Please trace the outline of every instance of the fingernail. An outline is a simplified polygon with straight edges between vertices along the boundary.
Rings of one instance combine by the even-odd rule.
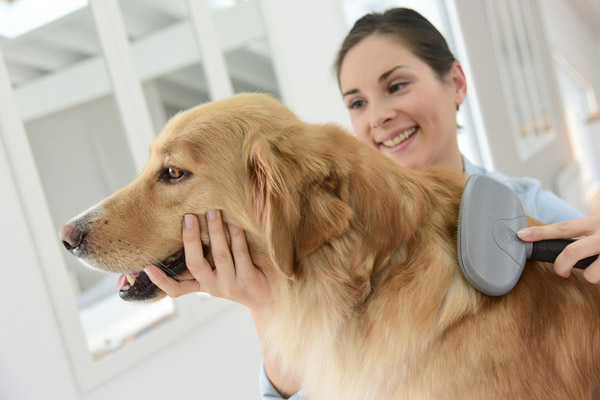
[[[152,268],[148,266],[147,265],[144,269],[144,271],[151,279],[155,277],[155,274]]]
[[[186,228],[190,228],[193,227],[194,221],[193,215],[189,214],[185,214],[187,215],[184,215],[184,225]]]
[[[519,231],[518,230],[517,234],[519,238],[524,239],[525,239],[531,236],[531,231],[528,229],[523,229]]]
[[[217,211],[213,209],[207,211],[207,218],[210,220],[215,220],[217,217]]]

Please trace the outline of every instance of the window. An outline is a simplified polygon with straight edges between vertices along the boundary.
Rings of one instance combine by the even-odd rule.
[[[202,102],[243,90],[267,91],[277,95],[278,91],[257,1],[186,1],[90,0],[92,1],[15,38],[0,38],[0,61],[5,61],[8,70],[0,69],[0,83],[13,90],[0,95],[1,101],[15,103],[18,111],[11,114],[11,127],[0,135],[13,135],[6,140],[8,152],[36,177],[19,187],[34,234],[39,257],[73,369],[81,390],[85,392],[166,345],[219,311],[230,303],[205,296],[185,296],[178,300],[166,299],[153,304],[133,305],[119,299],[115,286],[117,277],[95,272],[82,266],[60,246],[56,231],[69,219],[130,182],[146,162],[148,145],[167,119],[174,113]]]

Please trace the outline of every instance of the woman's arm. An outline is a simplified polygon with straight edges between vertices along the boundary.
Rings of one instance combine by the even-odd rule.
[[[220,211],[212,210],[206,215],[211,245],[211,251],[215,266],[214,271],[205,257],[202,250],[199,221],[195,215],[185,215],[182,233],[187,268],[194,278],[180,281],[171,278],[155,266],[148,266],[144,269],[152,281],[169,296],[175,298],[189,293],[201,291],[216,297],[222,297],[239,303],[249,308],[260,340],[264,325],[269,321],[273,300],[269,284],[265,276],[254,264],[249,253],[244,230],[229,223],[228,228],[231,239],[231,249],[228,245],[225,234],[225,230]],[[278,392],[288,396],[300,390],[298,383],[285,378],[282,374],[278,360],[270,356],[264,346],[262,346],[265,368],[269,379]]]

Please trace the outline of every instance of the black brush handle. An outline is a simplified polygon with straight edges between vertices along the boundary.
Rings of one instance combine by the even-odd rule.
[[[565,248],[567,246],[575,241],[571,239],[553,239],[549,240],[545,240],[534,242],[531,255],[529,258],[539,261],[554,263],[557,257]],[[598,255],[593,255],[577,262],[573,268],[584,269],[592,263],[598,258]]]

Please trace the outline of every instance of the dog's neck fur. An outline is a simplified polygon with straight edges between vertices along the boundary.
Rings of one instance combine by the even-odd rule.
[[[388,336],[405,348],[405,360],[390,360],[388,367],[401,368],[406,372],[418,370],[418,366],[410,365],[410,360],[418,360],[414,353],[426,351],[414,344],[431,342],[435,337],[424,339],[423,335],[440,335],[455,321],[476,307],[479,296],[473,289],[463,290],[467,285],[458,268],[454,243],[459,204],[464,182],[462,175],[439,170],[418,172],[404,170],[391,161],[361,145],[356,148],[339,150],[354,152],[358,157],[345,175],[347,190],[339,196],[353,211],[349,229],[297,261],[295,280],[287,280],[279,273],[265,269],[272,284],[276,304],[273,323],[266,329],[267,340],[281,357],[283,365],[301,376],[306,387],[318,386],[317,381],[323,382],[323,374],[308,370],[308,366],[327,365],[330,371],[342,371],[354,362],[360,364],[361,354],[370,351],[357,340],[371,329],[391,329]],[[392,320],[402,321],[402,325],[385,324],[366,319],[368,307],[384,308],[389,311],[372,315],[384,315],[388,312],[397,312],[405,317]],[[409,303],[386,303],[376,293],[384,285],[398,292],[398,299],[411,299]],[[340,341],[351,341],[357,352],[352,355],[335,353]],[[431,291],[431,281],[437,282],[437,289],[429,296],[422,296],[421,289],[426,281]],[[439,232],[434,238],[425,237],[421,232],[424,225]],[[376,174],[356,173],[361,168],[376,170]],[[427,250],[419,254],[412,253],[410,248]],[[326,270],[314,271],[316,265],[327,266]],[[366,181],[363,177],[376,175],[376,180]],[[448,209],[457,210],[453,215],[444,214]],[[342,379],[333,372],[329,379]],[[343,387],[339,382],[331,383],[337,388]],[[291,333],[288,327],[295,327]]]

